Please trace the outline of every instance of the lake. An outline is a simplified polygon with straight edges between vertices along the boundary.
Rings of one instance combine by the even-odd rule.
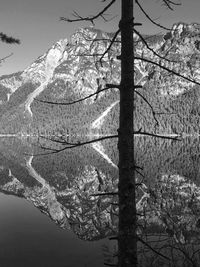
[[[97,197],[89,197],[89,195],[98,191],[101,185],[103,190],[112,186],[112,181],[101,181],[106,175],[110,176],[116,172],[116,168],[112,171],[113,166],[105,162],[104,158],[91,147],[62,152],[61,154],[42,156],[31,156],[37,153],[45,152],[38,147],[40,146],[35,140],[19,139],[10,137],[0,139],[0,219],[0,240],[1,244],[0,257],[1,266],[40,266],[65,267],[81,266],[85,267],[94,266],[103,266],[104,259],[109,257],[109,252],[111,247],[115,247],[114,243],[108,240],[107,236],[113,233],[115,229],[110,229],[108,214],[109,214],[109,205],[105,196],[102,201]],[[90,155],[87,159],[87,154]]]
[[[64,147],[62,143],[53,142],[45,138],[28,138],[0,137],[0,233],[1,239],[0,262],[2,267],[18,266],[23,267],[31,266],[46,267],[77,267],[104,266],[104,262],[111,263],[115,262],[112,256],[117,250],[116,242],[108,239],[116,235],[118,218],[117,197],[102,194],[117,191],[118,172],[117,167],[118,158],[116,148],[117,140],[106,140],[85,146],[65,150],[59,153],[51,154],[56,149]],[[183,246],[188,249],[188,245],[197,248],[195,242],[199,242],[200,216],[200,147],[198,139],[186,138],[181,141],[177,141],[142,137],[135,137],[135,158],[137,167],[136,178],[138,183],[137,198],[138,213],[143,214],[138,219],[139,223],[138,232],[142,238],[151,244],[152,239],[156,245],[162,244],[164,253],[169,256],[169,242],[174,242],[172,246]],[[153,258],[146,250],[142,250],[141,255],[147,259],[151,258],[154,266],[159,266],[157,259]],[[76,142],[81,140],[77,139],[67,142]]]

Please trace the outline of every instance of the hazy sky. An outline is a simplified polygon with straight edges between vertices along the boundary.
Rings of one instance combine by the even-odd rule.
[[[13,51],[14,55],[8,59],[2,65],[0,69],[0,75],[7,74],[17,71],[22,70],[31,63],[39,56],[41,55],[58,40],[64,38],[69,38],[76,28],[80,27],[84,24],[78,23],[69,23],[58,20],[62,16],[69,17],[73,10],[77,11],[82,15],[94,14],[102,8],[105,4],[98,0],[0,0],[0,30],[21,40],[21,45],[8,45],[0,43],[0,59]],[[140,1],[144,8],[151,16],[153,18],[169,27],[175,22],[183,21],[188,22],[200,22],[200,0],[181,0],[182,6],[176,7],[174,11],[170,11],[163,7],[160,0],[140,0]],[[113,31],[117,29],[118,21],[119,20],[120,0],[117,1],[117,2],[110,11],[113,16],[118,15],[113,21],[106,23],[101,20],[95,26],[107,31]],[[160,29],[156,29],[153,25],[147,23],[136,7],[134,13],[138,21],[144,22],[143,32],[150,33],[160,32]],[[90,24],[86,23],[83,25],[86,26]]]

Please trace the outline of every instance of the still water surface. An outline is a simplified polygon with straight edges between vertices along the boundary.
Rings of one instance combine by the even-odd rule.
[[[24,267],[81,267],[104,266],[103,262],[114,263],[112,256],[116,251],[116,242],[107,240],[112,236],[116,235],[118,218],[117,213],[117,196],[97,195],[103,193],[116,191],[118,175],[117,166],[118,159],[116,147],[117,141],[109,140],[74,149],[66,150],[59,154],[38,155],[51,152],[49,148],[54,149],[64,145],[52,143],[44,139],[40,140],[32,140],[12,138],[0,138],[0,262],[0,266],[5,267],[17,266]],[[185,259],[183,251],[190,249],[195,256],[197,262],[200,237],[200,145],[198,139],[185,139],[180,142],[176,141],[157,140],[152,138],[136,138],[135,143],[135,155],[136,163],[140,168],[136,175],[137,181],[141,183],[137,193],[137,204],[138,212],[145,215],[138,218],[139,223],[138,234],[150,244],[156,245],[158,250],[162,244],[163,253],[177,260],[176,266],[182,266]],[[141,266],[149,266],[150,259],[152,266],[162,266],[163,262],[160,262],[146,250],[141,249]],[[180,253],[170,254],[172,245]],[[40,146],[48,148],[44,150]]]
[[[109,244],[107,240],[103,240],[96,242],[86,242],[79,239],[72,232],[61,229],[51,221],[48,217],[43,214],[27,201],[14,196],[9,196],[1,193],[0,196],[0,247],[0,265],[3,267],[12,266],[37,267],[59,267],[82,266],[86,267],[93,266],[103,266],[103,251],[102,249],[105,244]]]
[[[100,208],[100,200],[98,210],[96,207],[96,198],[87,201],[89,191],[94,192],[99,185],[98,178],[96,182],[96,175],[100,175],[101,171],[96,169],[90,160],[86,158],[86,154],[93,150],[93,154],[96,153],[94,149],[90,148],[80,152],[80,150],[67,153],[37,157],[31,156],[37,153],[42,153],[45,151],[38,149],[38,143],[34,141],[29,142],[13,138],[2,138],[0,144],[0,240],[0,266],[5,267],[11,267],[15,266],[24,267],[78,267],[103,266],[105,259],[109,257],[111,245],[113,250],[113,243],[106,238],[112,231],[105,229],[110,227],[101,227],[101,220],[106,223],[107,219],[103,217],[107,207]],[[105,160],[100,156],[104,161],[100,163],[104,166]]]

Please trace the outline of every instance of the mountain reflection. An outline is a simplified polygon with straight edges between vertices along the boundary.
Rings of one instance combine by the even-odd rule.
[[[137,165],[143,164],[142,177],[141,173],[137,173],[137,178],[140,183],[137,192],[138,229],[139,241],[139,266],[199,266],[200,258],[199,248],[200,234],[200,213],[199,160],[199,140],[190,138],[177,141],[156,140],[151,138],[141,138],[139,143],[136,139],[136,148],[135,153],[137,161]]]
[[[117,221],[116,210],[118,206],[111,204],[116,202],[116,196],[95,196],[95,194],[110,192],[116,189],[117,183],[117,171],[110,162],[107,155],[105,158],[101,154],[106,155],[102,149],[100,154],[92,146],[79,148],[61,153],[56,155],[50,154],[50,155],[35,157],[30,155],[36,153],[36,146],[23,145],[19,147],[20,140],[16,139],[4,138],[1,144],[1,152],[2,162],[5,162],[0,171],[1,182],[0,186],[0,190],[5,193],[16,195],[23,197],[30,201],[39,209],[48,216],[61,227],[65,229],[71,228],[81,239],[88,240],[97,240],[116,233]],[[16,162],[13,161],[16,157]]]
[[[47,215],[57,224],[64,229],[70,229],[80,238],[84,240],[96,240],[117,234],[118,216],[117,196],[103,194],[117,191],[117,182],[118,178],[117,165],[118,161],[116,147],[117,141],[105,140],[96,144],[63,151],[62,153],[39,156],[31,156],[43,151],[37,147],[37,140],[26,141],[15,138],[0,138],[0,157],[1,161],[0,172],[0,191],[5,193],[19,196],[32,202],[39,210]],[[137,169],[136,176],[138,184],[137,193],[138,227],[138,236],[150,246],[153,250],[143,243],[139,244],[139,266],[161,266],[160,261],[167,262],[167,258],[177,260],[176,266],[181,266],[183,260],[190,262],[196,262],[199,256],[200,222],[200,193],[199,180],[200,176],[199,139],[185,139],[178,141],[157,140],[152,138],[135,138],[135,153],[136,165],[143,169]],[[43,146],[49,147],[48,141],[44,141]],[[155,250],[164,256],[155,256]],[[150,259],[153,265],[148,265]]]
[[[199,266],[200,255],[199,251],[200,231],[200,188],[195,183],[184,177],[177,175],[164,175],[156,182],[155,186],[147,188],[143,184],[142,194],[143,194],[137,204],[137,209],[141,216],[138,220],[139,225],[138,230],[140,238],[148,244],[152,248],[147,250],[143,247],[140,252],[139,257],[141,266],[171,266],[170,262],[175,266]],[[160,257],[156,253],[152,253],[153,250],[158,252]],[[149,261],[151,261],[151,265],[149,265]]]

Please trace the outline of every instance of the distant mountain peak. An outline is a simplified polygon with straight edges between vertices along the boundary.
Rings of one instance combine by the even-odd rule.
[[[199,37],[200,35],[200,24],[198,23],[193,23],[177,22],[179,23],[174,23],[170,32],[172,38],[178,38],[195,37]]]
[[[64,60],[64,52],[65,52],[68,41],[67,39],[61,39],[52,46],[45,54],[41,56],[35,61],[27,68],[24,70],[22,75],[25,80],[31,80],[31,81],[36,83],[40,83],[45,81],[47,76],[53,75],[53,71],[62,60]]]
[[[22,124],[26,134],[27,130],[27,123],[31,133],[33,127],[56,132],[59,127],[77,129],[77,125],[83,128],[90,129],[92,122],[97,120],[111,105],[119,100],[118,90],[101,91],[107,83],[120,84],[120,61],[116,58],[121,52],[120,34],[100,64],[99,60],[101,55],[105,52],[108,47],[113,36],[113,33],[108,33],[92,27],[78,28],[69,40],[65,39],[61,39],[50,47],[45,54],[39,57],[28,67],[21,73],[0,77],[0,114],[2,117],[0,121],[5,121],[1,126],[2,129],[7,128],[8,117],[11,124],[20,121],[15,128],[14,132],[21,132]],[[140,40],[136,33],[134,36],[135,48],[135,54],[139,59],[135,61],[135,82],[147,88],[154,88],[159,97],[171,99],[190,91],[194,88],[193,80],[200,82],[200,24],[196,23],[186,23],[180,22],[173,25],[172,29],[166,33],[150,35],[142,35],[145,40]],[[87,99],[79,104],[73,105],[67,108],[54,107],[36,102],[35,98],[52,102],[65,102],[75,101],[86,96]],[[111,123],[110,119],[115,106],[95,133],[99,134],[102,129],[109,120],[109,130],[114,128],[115,123]],[[189,78],[191,80],[186,80],[166,71],[166,69],[159,67],[159,64]],[[157,64],[152,64],[139,60],[143,57]],[[98,93],[89,99],[88,95]],[[80,126],[84,120],[86,126]],[[63,114],[67,114],[64,120]]]

